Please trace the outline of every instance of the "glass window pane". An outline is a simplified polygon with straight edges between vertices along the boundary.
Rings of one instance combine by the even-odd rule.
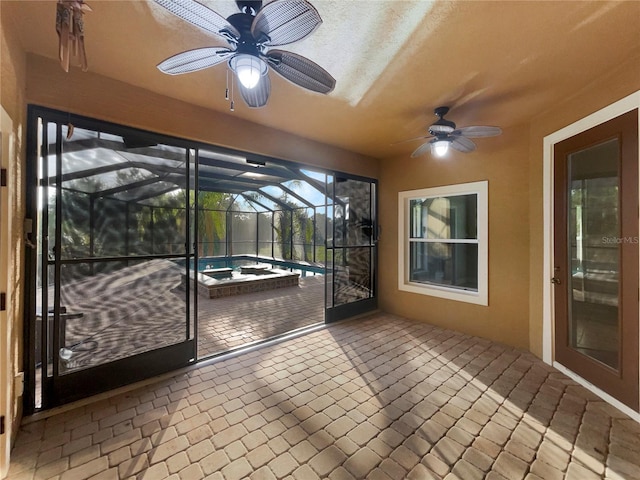
[[[186,183],[186,153],[183,148],[161,145],[133,136],[127,139],[76,128],[70,139],[65,139],[63,147],[60,196],[57,200],[61,206],[61,260],[71,259],[148,254],[181,254],[185,252],[187,199],[184,187]],[[50,171],[47,177],[57,181]],[[66,127],[61,129],[66,135]]]
[[[59,200],[61,204],[61,258],[66,259],[87,257],[91,256],[91,208],[90,199],[88,195],[81,192],[76,192],[63,190]],[[55,242],[55,236],[51,239]]]
[[[321,185],[316,184],[315,186],[303,180],[289,180],[281,184],[303,198],[309,203],[315,206],[321,206],[325,204],[325,196],[323,192],[318,189],[324,186],[324,175],[322,175],[322,181]]]
[[[399,252],[404,261],[399,262],[398,277],[400,290],[486,306],[488,302],[488,181],[428,188],[398,193],[402,212],[399,218],[399,230],[407,240],[399,243]]]
[[[410,199],[410,232],[411,238],[443,239],[477,239],[477,194]]]
[[[430,242],[410,242],[410,282],[426,283],[477,291],[478,287],[478,244]]]

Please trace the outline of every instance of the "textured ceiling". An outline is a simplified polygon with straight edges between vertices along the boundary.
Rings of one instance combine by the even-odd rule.
[[[585,87],[593,79],[634,58],[640,62],[640,2],[468,1],[312,0],[324,22],[309,38],[282,48],[304,55],[328,70],[338,81],[335,90],[326,96],[302,90],[271,72],[272,92],[268,104],[262,109],[248,109],[238,97],[233,114],[224,98],[226,68],[224,64],[195,73],[179,76],[166,76],[155,68],[161,60],[187,49],[224,44],[174,16],[152,2],[87,0],[93,11],[85,16],[86,43],[90,71],[171,97],[380,159],[410,153],[418,143],[391,145],[392,142],[421,135],[433,120],[432,109],[440,104],[453,107],[448,117],[462,126],[479,124],[500,125],[503,129],[523,123]],[[27,51],[51,58],[56,57],[55,1],[1,1],[2,15],[9,14]],[[202,1],[225,17],[237,12],[236,3],[230,0]],[[479,139],[479,146],[492,139]]]

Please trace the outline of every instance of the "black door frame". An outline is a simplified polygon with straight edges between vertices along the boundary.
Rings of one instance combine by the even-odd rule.
[[[35,280],[38,261],[36,248],[27,248],[25,262],[26,281],[25,289],[24,360],[25,381],[24,410],[27,415],[35,411],[37,370],[41,371],[41,409],[47,409],[177,369],[194,363],[197,329],[190,331],[190,302],[186,301],[185,324],[185,340],[175,344],[59,376],[57,361],[53,362],[53,376],[47,373],[47,362],[42,360],[40,368],[36,367],[36,295]],[[31,222],[31,230],[27,235],[30,245],[36,244],[35,235],[38,230],[37,219],[38,208],[37,201],[38,178],[37,171],[41,156],[49,156],[47,136],[43,129],[43,145],[38,146],[38,121],[57,124],[56,150],[60,149],[61,140],[59,134],[61,125],[72,124],[76,127],[121,136],[139,134],[152,141],[184,148],[186,157],[187,199],[189,188],[189,143],[184,140],[38,106],[28,105],[27,125],[26,216]],[[59,350],[61,320],[59,292],[53,300],[53,353]],[[116,259],[139,260],[184,257],[187,269],[189,253],[186,249],[184,255],[142,255],[121,257]],[[42,334],[40,338],[41,357],[46,359],[50,346],[46,340],[50,321],[42,321]],[[43,266],[53,266],[59,274],[62,263],[79,263],[75,260],[62,260],[57,252],[52,262],[42,257]],[[187,202],[187,222],[185,234],[188,246],[190,242],[189,214]],[[87,258],[88,262],[117,260],[114,258]],[[43,251],[48,251],[48,243],[43,239]],[[187,299],[191,295],[187,284],[185,295]],[[49,310],[50,305],[43,305],[43,311]],[[55,222],[60,225],[59,211]],[[58,159],[62,152],[57,150]],[[61,174],[58,164],[57,175]]]
[[[187,309],[185,322],[187,330],[193,320],[193,331],[189,332],[185,341],[180,343],[58,377],[56,383],[46,380],[42,384],[42,410],[132,383],[180,368],[197,362],[197,336],[198,332],[197,301],[189,290],[191,285],[187,282]],[[191,150],[210,149],[233,155],[250,155],[245,152],[161,134],[35,105],[29,105],[27,115],[26,217],[31,219],[32,229],[26,238],[31,242],[35,239],[37,212],[37,177],[38,154],[46,155],[48,146],[38,145],[38,119],[42,118],[49,122],[61,125],[72,124],[77,127],[123,136],[137,134],[156,142],[185,149],[187,161],[187,188],[198,192],[198,155],[192,156]],[[35,283],[37,263],[36,248],[27,248],[25,255],[25,296],[24,353],[25,388],[23,406],[25,414],[32,414],[35,410],[36,376],[35,358],[36,328],[36,287]],[[325,307],[325,323],[351,317],[377,309],[377,252],[378,230],[377,179],[325,170],[317,166],[308,166],[312,169],[337,178],[345,178],[371,183],[372,230],[371,243],[367,246],[371,252],[370,270],[373,288],[372,297],[331,308]],[[197,222],[191,227],[187,226],[185,258],[187,269],[190,261],[197,261]],[[267,161],[288,168],[306,168],[308,165],[250,153],[251,158],[256,162]],[[54,314],[53,329],[60,327],[59,300]],[[194,204],[186,204],[186,214],[189,219],[191,209],[197,212],[198,202],[196,194]],[[158,258],[154,255],[134,258],[140,260]],[[104,382],[103,376],[110,378],[109,382]],[[45,333],[47,322],[43,322]],[[52,378],[44,375],[43,379]]]
[[[332,292],[328,291],[330,285],[326,282],[325,300],[331,296],[331,306],[327,305],[326,310],[326,323],[330,323],[377,310],[378,306],[378,290],[377,271],[378,251],[377,244],[379,239],[378,206],[378,184],[377,180],[361,176],[332,171],[333,178],[331,199],[333,207],[331,245],[329,243],[329,235],[327,235],[326,251],[328,257],[330,251],[332,260],[331,264],[334,268],[335,251],[347,251],[354,248],[365,248],[369,250],[369,275],[371,283],[371,297],[335,306],[332,304],[335,300],[335,280],[331,284]],[[371,225],[361,225],[361,227],[370,229],[369,242],[361,245],[336,245],[335,238],[336,229],[335,214],[335,208],[337,200],[336,186],[338,179],[351,180],[368,183],[370,187],[369,200]],[[327,191],[329,191],[329,186],[327,182]],[[335,277],[333,271],[331,277]]]

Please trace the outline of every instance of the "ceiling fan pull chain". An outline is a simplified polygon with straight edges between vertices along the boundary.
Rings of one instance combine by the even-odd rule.
[[[225,96],[225,100],[229,101],[229,72],[230,71],[226,70],[226,85]]]
[[[231,85],[231,96],[230,111],[233,112],[234,112],[235,108],[234,107],[234,83],[232,80]],[[227,73],[228,75],[228,72]]]

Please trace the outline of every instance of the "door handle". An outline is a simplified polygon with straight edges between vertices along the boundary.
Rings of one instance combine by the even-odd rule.
[[[557,277],[553,277],[550,282],[556,285],[560,285],[561,283],[561,279]]]

